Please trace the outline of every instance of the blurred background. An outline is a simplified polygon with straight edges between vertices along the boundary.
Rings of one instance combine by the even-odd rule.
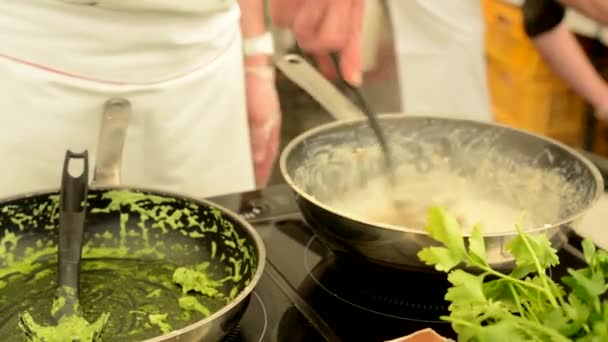
[[[483,120],[491,120],[553,138],[571,146],[589,150],[608,157],[608,124],[595,118],[594,107],[572,89],[547,63],[524,30],[524,17],[521,0],[407,0],[367,0],[363,45],[365,73],[363,87],[364,94],[374,109],[380,112],[401,112],[405,115],[439,114]],[[321,107],[310,97],[281,75],[277,73],[277,86],[280,96],[283,115],[282,147],[301,132],[331,120]],[[564,23],[573,34],[596,69],[605,79],[608,75],[608,28],[568,8]],[[295,50],[295,42],[290,33],[275,28],[273,32],[278,56]],[[276,166],[271,183],[281,182],[281,177]]]

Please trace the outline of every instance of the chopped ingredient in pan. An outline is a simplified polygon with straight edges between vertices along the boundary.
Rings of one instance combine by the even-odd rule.
[[[91,324],[84,318],[76,315],[64,316],[59,320],[57,325],[49,325],[49,326],[37,324],[29,313],[26,312],[21,315],[21,321],[18,326],[25,334],[30,342],[64,342],[69,341],[90,342],[99,341],[101,333],[109,318],[110,314],[106,313],[102,314],[95,322]]]
[[[96,201],[99,206],[91,208],[90,215],[102,217],[110,213],[114,220],[97,233],[91,234],[83,247],[83,258],[81,266],[80,300],[85,320],[92,322],[105,310],[111,310],[111,317],[102,335],[104,341],[121,341],[144,340],[156,336],[168,326],[177,329],[182,328],[214,313],[236,297],[243,285],[242,280],[254,275],[257,262],[254,247],[219,210],[202,206],[177,199],[124,190],[90,193],[89,202]],[[0,317],[10,317],[0,322],[0,340],[25,341],[25,337],[18,327],[18,316],[9,313],[30,310],[31,314],[41,325],[51,323],[52,293],[56,286],[57,247],[54,233],[57,229],[59,195],[34,197],[17,205],[11,204],[0,206],[0,245]],[[213,267],[208,262],[195,266],[179,268],[170,260],[172,255],[180,255],[179,259],[191,262],[200,258],[203,248],[207,248]],[[208,246],[201,243],[190,244],[180,236],[175,240],[176,233],[186,233],[187,238],[204,236],[222,235]],[[31,232],[38,240],[23,238],[19,231]],[[18,216],[18,223],[10,219]]]
[[[155,289],[146,296],[146,298],[159,298],[161,294],[161,289]]]
[[[20,314],[20,318],[18,326],[29,341],[36,342],[74,341],[83,342],[91,342],[100,340],[101,334],[110,317],[110,313],[104,312],[100,316],[93,324],[89,323],[85,318],[78,315],[64,315],[60,317],[57,324],[43,325],[36,323],[30,313],[26,311]],[[60,294],[56,296],[53,300],[50,311],[52,317],[56,317],[59,311],[63,309],[66,305],[66,299],[65,295],[75,295],[76,289],[64,285],[60,290]],[[73,309],[74,312],[78,311],[79,302],[75,302]],[[66,336],[71,337],[66,340]]]
[[[150,324],[155,325],[159,327],[163,334],[167,334],[173,330],[171,326],[166,322],[168,314],[149,314],[148,317]]]
[[[192,296],[184,296],[179,298],[179,305],[182,309],[190,311],[196,311],[200,313],[204,316],[207,317],[211,315],[211,314],[210,310],[201,304],[196,297]]]
[[[184,294],[193,291],[197,292],[212,298],[222,298],[223,296],[219,289],[223,285],[223,281],[211,280],[205,271],[209,263],[202,263],[194,269],[183,267],[177,268],[173,274],[173,282],[180,285]]]

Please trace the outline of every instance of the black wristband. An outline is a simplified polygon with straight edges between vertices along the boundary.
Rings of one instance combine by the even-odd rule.
[[[532,38],[551,30],[561,23],[565,16],[565,8],[555,0],[525,0],[523,7],[524,21],[524,28],[527,35]]]

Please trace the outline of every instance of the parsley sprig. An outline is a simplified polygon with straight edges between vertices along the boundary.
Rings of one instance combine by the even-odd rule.
[[[568,276],[563,277],[560,283],[555,282],[547,273],[550,268],[559,264],[557,253],[546,236],[539,234],[527,234],[520,226],[516,226],[518,235],[508,243],[507,248],[515,260],[515,268],[508,274],[493,269],[489,263],[481,226],[475,226],[466,244],[462,229],[453,215],[438,207],[429,210],[426,232],[442,246],[425,247],[418,254],[419,259],[439,271],[446,272],[452,287],[448,289],[445,298],[449,303],[449,316],[440,317],[451,323],[461,342],[517,342],[521,341],[582,342],[608,342],[608,301],[601,298],[608,288],[605,281],[608,274],[608,253],[603,250],[597,250],[590,240],[583,240],[582,247],[588,267],[580,269],[568,269]],[[465,265],[476,272],[468,272],[459,265]]]

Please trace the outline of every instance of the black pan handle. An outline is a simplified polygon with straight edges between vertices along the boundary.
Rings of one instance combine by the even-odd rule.
[[[65,286],[78,290],[80,262],[84,231],[84,222],[86,210],[86,202],[88,191],[88,177],[89,173],[88,156],[88,150],[81,153],[75,153],[68,150],[66,153],[63,168],[60,197],[59,241],[59,262],[58,283],[60,287]],[[70,166],[72,162],[81,159],[83,162],[83,168],[82,172],[79,176],[75,177],[70,174]]]

